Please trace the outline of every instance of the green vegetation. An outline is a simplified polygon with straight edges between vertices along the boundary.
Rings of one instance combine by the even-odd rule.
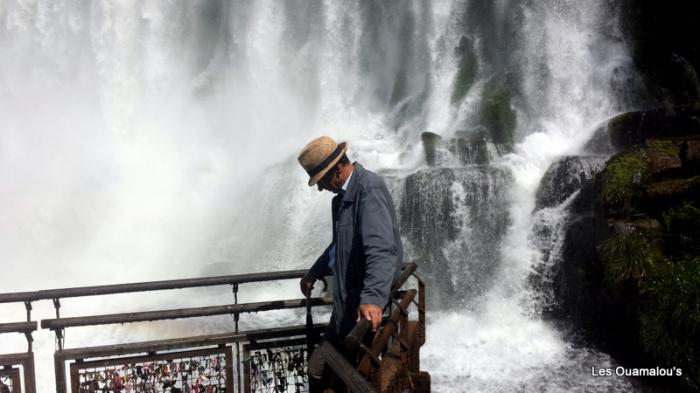
[[[683,258],[670,260],[663,250],[662,231],[655,229],[639,229],[629,233],[616,235],[606,240],[600,247],[600,252],[604,265],[606,283],[613,288],[623,288],[630,284],[636,289],[638,305],[639,340],[642,350],[665,367],[680,367],[684,373],[682,380],[684,384],[695,389],[700,388],[700,349],[698,339],[700,335],[700,256],[687,256]]]
[[[686,201],[683,205],[671,208],[665,211],[662,216],[664,225],[671,236],[668,241],[672,241],[673,247],[668,251],[673,252],[681,252],[685,250],[689,255],[700,255],[700,210],[694,202]]]
[[[478,70],[478,63],[475,55],[465,54],[460,61],[457,74],[456,74],[451,97],[451,103],[454,104],[462,100],[474,83]]]
[[[390,105],[395,105],[404,98],[405,98],[408,92],[408,85],[406,72],[405,65],[402,64],[400,69],[395,78],[390,100]]]
[[[678,148],[672,141],[647,140],[644,145],[619,154],[610,159],[598,178],[598,200],[607,220],[613,220],[615,230],[599,245],[598,250],[604,273],[603,281],[618,304],[624,304],[627,315],[628,328],[638,335],[640,351],[646,354],[650,360],[664,367],[678,367],[683,370],[682,385],[694,391],[700,391],[700,212],[695,185],[698,174],[679,170]]]
[[[600,197],[609,209],[627,214],[631,213],[632,207],[632,199],[634,195],[639,193],[647,169],[648,159],[646,150],[638,148],[615,156],[609,160],[604,170],[600,173],[601,185],[601,190]]]
[[[608,238],[600,245],[600,251],[609,284],[617,284],[631,280],[643,290],[651,279],[653,280],[654,275],[664,258],[660,245],[658,234],[656,230],[637,229],[633,231]]]
[[[680,367],[683,371],[683,383],[694,389],[700,389],[700,344],[697,339],[700,335],[700,257],[684,259],[670,264],[656,274],[653,281],[648,284],[649,297],[640,311],[640,341],[644,350],[667,365]]]
[[[649,179],[655,169],[653,164],[655,160],[666,157],[678,157],[677,147],[671,141],[651,141],[648,147],[640,147],[617,155],[610,159],[600,175],[601,187],[600,197],[610,211],[628,215],[633,212],[633,198],[642,194],[642,183]]]
[[[481,123],[489,130],[492,139],[494,143],[513,144],[513,134],[516,124],[516,116],[511,106],[511,96],[510,92],[502,81],[493,80],[485,86],[481,107]]]
[[[459,45],[456,49],[457,54],[460,58],[457,72],[454,80],[451,98],[451,103],[454,104],[460,102],[465,96],[474,83],[478,72],[478,64],[477,55],[475,50],[473,41],[466,36],[463,36],[460,41]]]

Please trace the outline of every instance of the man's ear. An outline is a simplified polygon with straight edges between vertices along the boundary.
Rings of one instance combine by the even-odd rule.
[[[335,177],[340,178],[342,170],[342,164],[338,163],[335,168]]]

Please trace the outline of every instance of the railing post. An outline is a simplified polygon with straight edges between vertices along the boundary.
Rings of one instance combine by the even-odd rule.
[[[226,386],[227,391],[233,392],[233,383],[232,379],[233,373],[233,363],[232,348],[223,346],[227,349],[225,353],[226,369],[226,373],[227,377]],[[238,385],[238,389],[240,392],[240,387],[242,383],[239,376]],[[237,369],[240,369],[240,364],[237,363]]]
[[[56,391],[58,393],[67,393],[66,386],[65,363],[62,354],[58,350],[54,355],[54,360]]]
[[[55,330],[56,342],[57,348],[59,351],[64,349],[64,330],[63,328],[59,328]]]
[[[56,318],[59,319],[60,317],[60,306],[61,308],[60,299],[58,298],[51,299],[53,300],[52,301],[56,312]]]
[[[27,320],[29,323],[31,320],[31,316],[32,306],[31,301],[26,301],[24,302],[26,310]]]
[[[418,276],[414,274],[414,276],[418,281],[418,301],[419,323],[419,341],[420,345],[424,344],[426,340],[426,328],[425,324],[426,318],[425,319],[426,301],[426,296],[425,292],[426,288],[425,284]]]
[[[29,350],[27,360],[24,366],[24,376],[25,382],[24,380],[25,393],[36,393],[36,382],[35,371],[34,354]]]
[[[27,352],[29,353],[33,352],[33,340],[32,333],[30,332],[26,332],[24,333],[27,341],[27,345],[28,347]]]
[[[240,347],[240,343],[236,341],[236,365],[237,385],[237,389],[238,393],[242,393],[241,364]],[[239,323],[240,313],[234,313],[235,333],[238,334],[239,332]],[[238,304],[238,295],[237,297],[239,287],[238,283],[234,283],[233,286],[234,300],[234,304]]]

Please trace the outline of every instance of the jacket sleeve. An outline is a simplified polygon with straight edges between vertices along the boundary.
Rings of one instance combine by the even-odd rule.
[[[364,283],[360,298],[360,304],[373,304],[383,308],[388,302],[392,283],[395,273],[398,257],[398,246],[395,239],[393,228],[392,212],[393,206],[387,191],[381,186],[372,186],[361,191],[358,216],[361,238],[365,256],[365,268]]]
[[[309,274],[314,278],[319,279],[325,276],[333,274],[328,264],[330,258],[329,253],[332,246],[332,242],[324,251],[314,263],[309,270]]]

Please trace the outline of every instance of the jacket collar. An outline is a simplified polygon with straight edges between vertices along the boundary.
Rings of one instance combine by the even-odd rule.
[[[364,176],[364,172],[366,171],[362,165],[357,162],[353,163],[354,169],[347,188],[342,198],[344,202],[352,202],[357,198],[355,198],[359,189],[359,182],[360,178]]]

